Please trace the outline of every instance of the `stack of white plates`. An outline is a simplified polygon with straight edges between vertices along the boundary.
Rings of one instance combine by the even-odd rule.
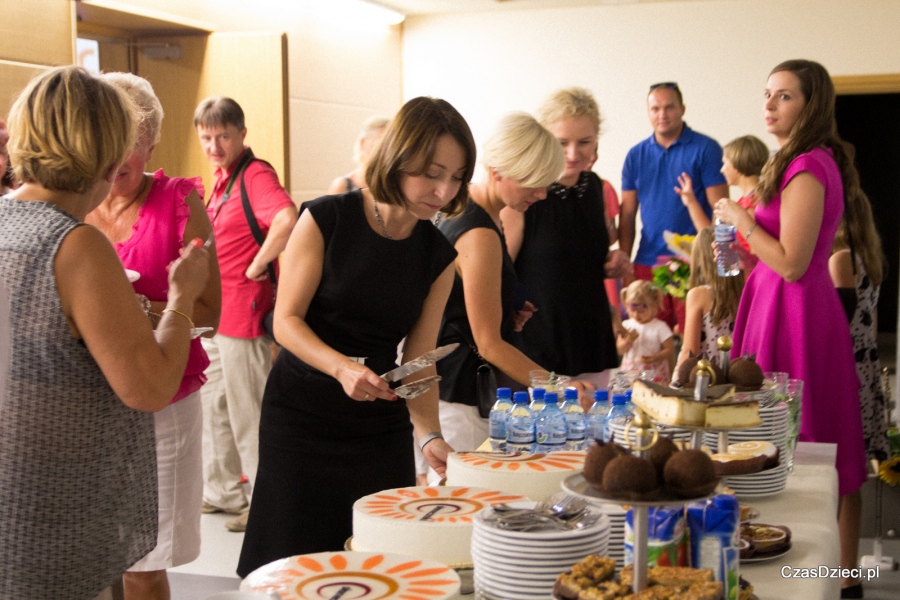
[[[472,540],[472,554],[474,565],[474,583],[477,597],[525,600],[547,600],[551,595],[553,586],[559,574],[567,571],[586,556],[592,554],[606,555],[610,530],[610,520],[595,507],[591,506],[586,509],[599,515],[598,521],[589,527],[568,531],[537,531],[531,532],[509,531],[496,528],[484,520],[494,512],[490,507],[474,516],[474,530]],[[535,503],[513,503],[514,506],[532,507]]]
[[[748,475],[734,476],[725,478],[723,484],[734,490],[739,497],[760,497],[773,495],[781,492],[785,489],[788,472],[786,464],[788,427],[788,408],[785,403],[779,402],[773,406],[760,408],[761,425],[752,428],[730,431],[728,437],[729,444],[751,441],[768,441],[778,447],[781,462],[777,467]],[[703,442],[712,448],[718,448],[718,435],[713,432],[706,432]],[[728,449],[715,450],[724,452]]]
[[[608,504],[594,505],[595,508],[605,513],[610,521],[610,529],[608,545],[605,556],[616,560],[617,566],[620,569],[625,566],[625,560],[624,537],[626,510],[616,504]]]
[[[762,422],[758,427],[730,431],[728,437],[730,443],[735,443],[758,440],[771,442],[778,447],[782,458],[786,457],[787,447],[788,423],[788,407],[784,402],[780,402],[771,407],[760,407],[759,411]],[[718,433],[711,431],[707,431],[704,436],[704,444],[714,449],[715,452],[724,452],[728,449],[718,450]]]
[[[659,434],[669,438],[673,441],[678,441],[686,443],[690,442],[692,431],[690,430],[674,426],[657,424]],[[609,424],[616,443],[625,447],[629,447],[625,440],[625,425],[619,422]],[[633,426],[629,433],[633,443],[635,439],[635,434],[636,430]]]
[[[723,484],[733,490],[739,498],[772,496],[781,492],[785,489],[788,472],[787,464],[782,464],[774,468],[747,475],[727,477],[723,480]]]

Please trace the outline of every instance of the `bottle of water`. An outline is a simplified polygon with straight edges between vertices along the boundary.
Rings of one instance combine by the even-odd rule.
[[[534,416],[529,406],[529,397],[528,392],[515,392],[513,398],[514,402],[507,421],[507,451],[533,453],[535,444],[535,421]]]
[[[536,415],[543,408],[544,404],[545,392],[545,388],[533,388],[531,396],[532,398],[530,406],[532,413]]]
[[[598,440],[602,441],[604,438],[604,430],[606,426],[607,415],[610,409],[607,390],[596,390],[594,393],[594,403],[586,415],[586,447],[588,448],[594,444]]]
[[[717,262],[717,272],[720,277],[735,276],[740,273],[738,251],[733,247],[736,240],[736,227],[723,222],[717,219],[714,231],[715,242],[717,246],[718,255]]]
[[[489,435],[491,447],[494,452],[507,452],[507,421],[510,410],[512,406],[511,395],[511,389],[507,387],[502,387],[497,389],[497,400],[490,411],[489,418]]]
[[[585,447],[585,437],[586,427],[584,411],[578,401],[578,391],[573,388],[567,388],[564,392],[564,402],[560,408],[566,419],[566,450],[583,450]]]
[[[626,408],[630,414],[634,415],[637,407],[632,401],[633,389],[625,390],[626,403],[625,404]]]
[[[604,442],[611,442],[614,438],[613,425],[618,425],[622,430],[629,419],[633,416],[628,411],[625,405],[627,401],[625,394],[618,394],[613,396],[612,401],[612,405],[607,416],[607,420],[604,432]]]
[[[536,430],[537,448],[539,452],[552,452],[566,449],[566,418],[558,404],[558,394],[554,392],[546,392],[544,399],[544,406],[536,416]]]

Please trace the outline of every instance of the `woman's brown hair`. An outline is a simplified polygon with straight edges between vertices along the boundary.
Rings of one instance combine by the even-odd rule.
[[[857,200],[857,218],[849,224],[845,214],[836,233],[832,248],[833,253],[851,247],[850,239],[853,243],[853,251],[862,261],[864,269],[874,285],[878,286],[883,282],[885,274],[885,259],[879,234],[875,225],[871,205],[866,195],[862,193],[861,198]]]
[[[468,199],[467,185],[473,176],[476,162],[476,151],[474,139],[466,121],[454,107],[444,100],[427,97],[417,97],[407,102],[388,125],[383,136],[374,150],[366,168],[365,179],[371,192],[377,201],[407,207],[408,203],[400,188],[401,174],[422,175],[432,163],[438,138],[445,134],[451,135],[462,148],[465,154],[465,167],[459,192],[440,212],[452,217],[461,213]]]
[[[745,282],[745,276],[742,270],[738,275],[725,277],[718,275],[716,262],[713,249],[714,233],[714,227],[707,227],[699,231],[692,244],[691,263],[691,272],[689,282],[689,289],[703,285],[708,285],[711,291],[712,303],[710,314],[713,323],[717,324],[735,318]]]

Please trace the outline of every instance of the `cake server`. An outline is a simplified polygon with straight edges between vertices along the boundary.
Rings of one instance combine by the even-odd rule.
[[[457,342],[439,347],[434,350],[425,353],[419,357],[408,362],[403,365],[381,375],[382,379],[389,382],[394,381],[398,381],[407,376],[434,364],[436,362],[456,350],[459,345]]]

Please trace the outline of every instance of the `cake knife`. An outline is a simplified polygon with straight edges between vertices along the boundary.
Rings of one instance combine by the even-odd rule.
[[[459,343],[454,343],[439,347],[434,350],[425,353],[419,357],[381,375],[382,379],[388,382],[394,381],[398,381],[407,376],[434,364],[437,361],[448,355],[458,348]]]

